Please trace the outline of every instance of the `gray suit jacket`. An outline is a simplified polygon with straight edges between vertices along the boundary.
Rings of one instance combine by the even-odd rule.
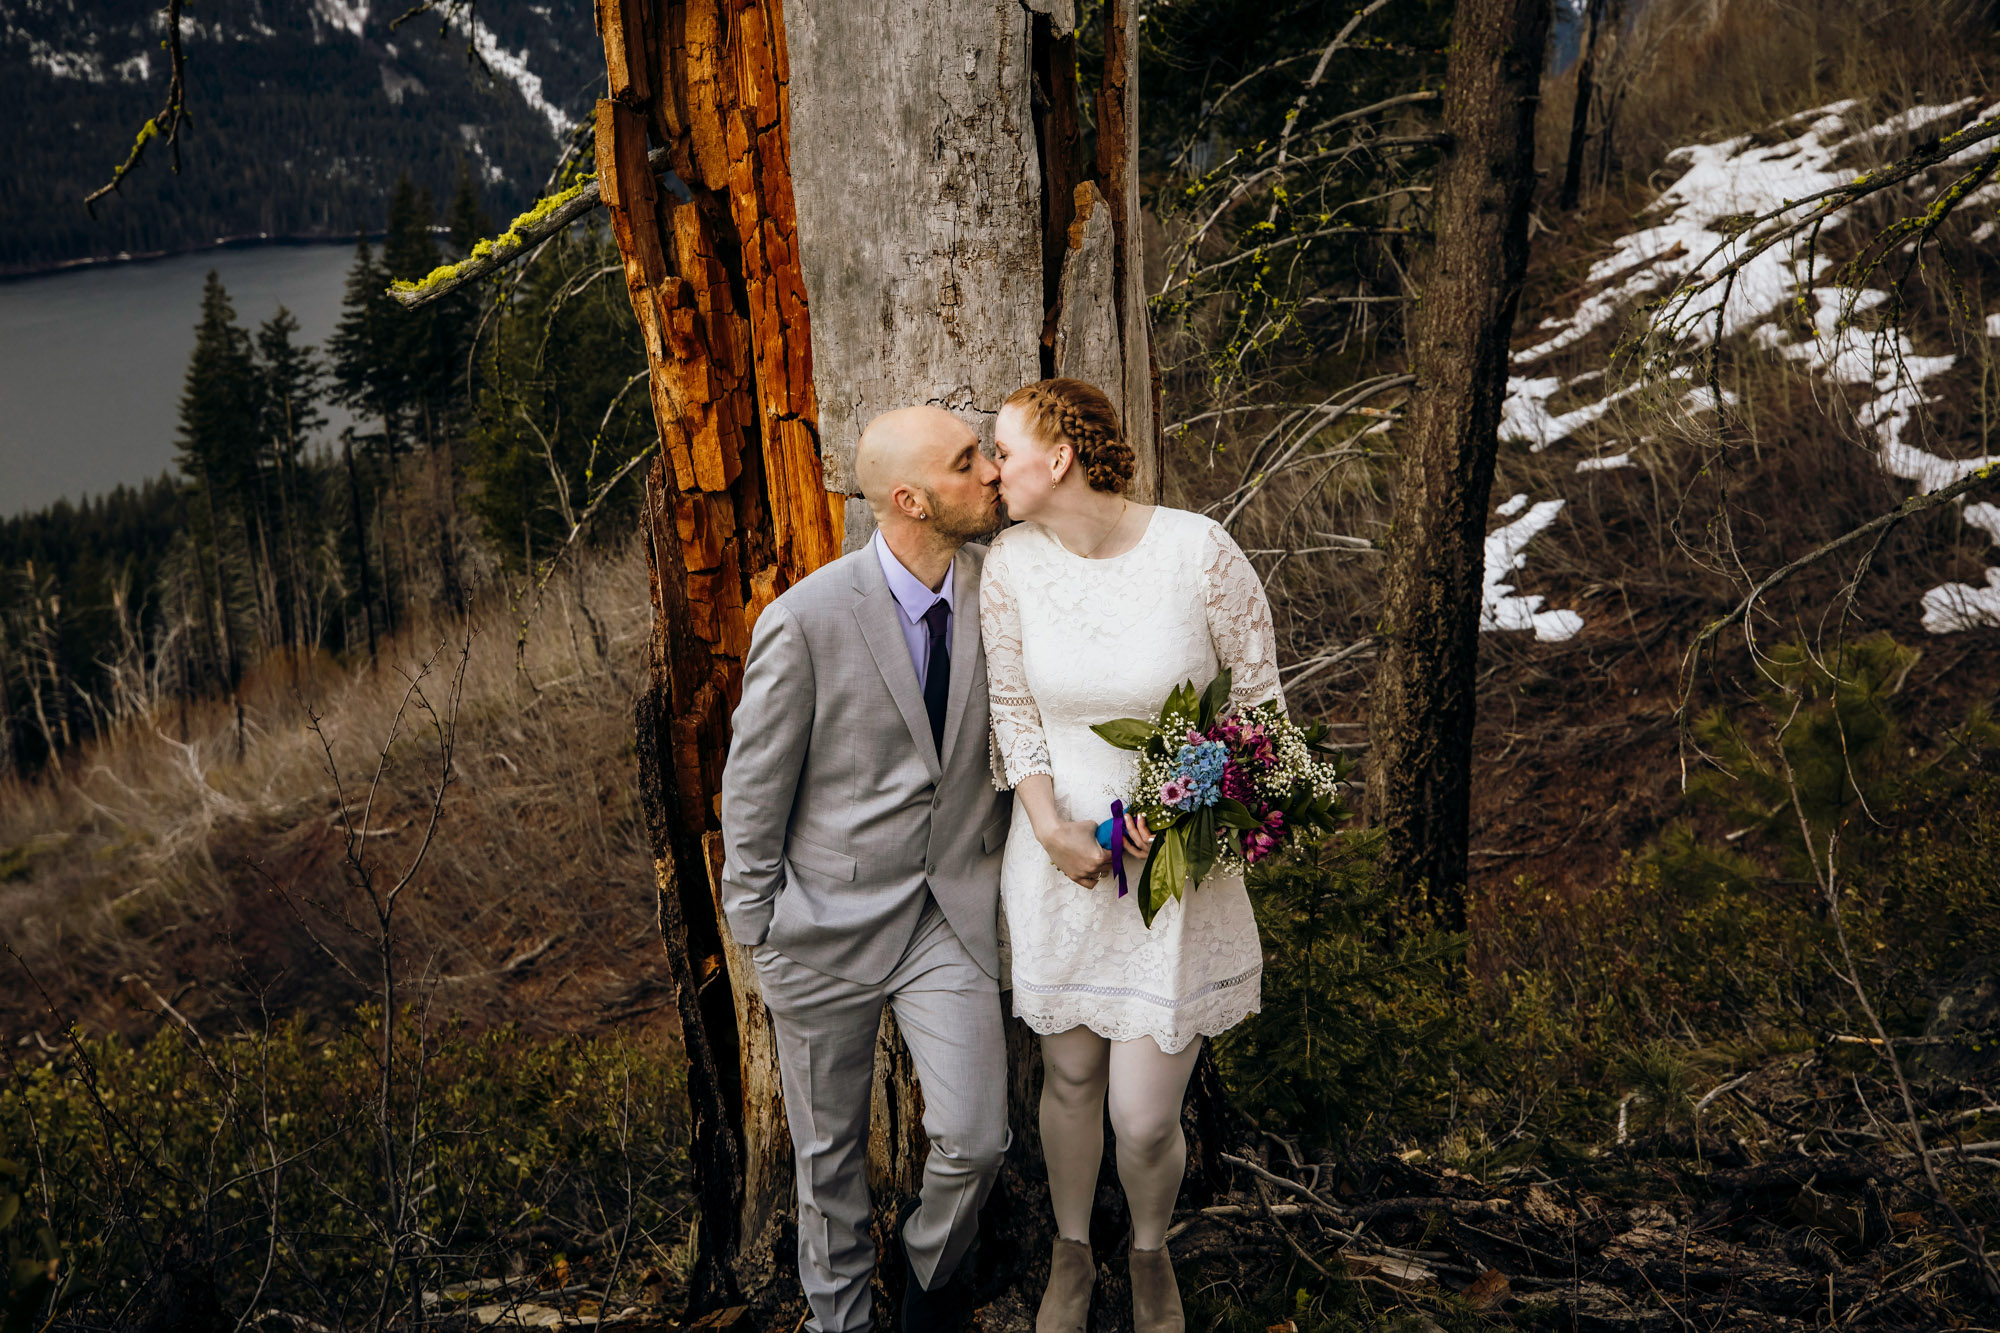
[[[987,684],[978,615],[982,547],[966,546],[956,562],[948,708],[940,760],[893,598],[872,547],[865,546],[809,575],[761,613],[752,636],[721,792],[723,910],[734,938],[748,946],[764,944],[824,974],[872,986],[888,975],[914,936],[928,890],[973,959],[990,975],[998,976],[997,914],[1000,853],[1008,831],[1009,802],[991,784]]]

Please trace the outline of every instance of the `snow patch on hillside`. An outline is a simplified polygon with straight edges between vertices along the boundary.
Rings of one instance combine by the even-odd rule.
[[[335,28],[357,37],[363,36],[370,10],[370,0],[315,0],[315,7],[320,16]]]
[[[29,63],[56,78],[99,84],[107,82],[102,56],[94,51],[65,51],[56,49],[42,41],[30,41]]]
[[[2000,114],[2000,104],[1977,111],[1978,98],[1945,103],[1918,105],[1874,124],[1854,124],[1855,101],[1841,101],[1794,116],[1763,133],[1677,149],[1668,159],[1684,171],[1647,211],[1647,225],[1616,241],[1586,276],[1586,294],[1569,315],[1542,321],[1542,340],[1512,356],[1523,369],[1625,319],[1639,301],[1662,295],[1686,278],[1720,272],[1747,254],[1746,219],[1852,181],[1851,151],[1903,135],[1973,125]],[[1883,290],[1850,291],[1822,285],[1830,260],[1801,246],[1779,246],[1742,264],[1731,285],[1696,296],[1677,320],[1695,346],[1738,335],[1804,366],[1822,380],[1866,393],[1855,422],[1873,438],[1881,470],[1930,493],[2000,460],[2000,454],[1960,460],[1924,449],[1921,425],[1938,378],[1958,363],[1956,355],[1920,355],[1907,335],[1858,327],[1855,319],[1889,299]],[[1572,377],[1528,369],[1509,378],[1500,435],[1540,452],[1586,429],[1639,386],[1626,386],[1557,414],[1548,406],[1558,394],[1601,376],[1599,369]],[[1540,598],[1492,599],[1496,576],[1520,566],[1526,543],[1551,522],[1562,501],[1552,499],[1488,537],[1488,604],[1509,609],[1492,613],[1489,628],[1532,628],[1545,639],[1543,617],[1575,614],[1536,611]],[[2000,623],[2000,569],[1987,570],[1987,587],[1948,583],[1923,594],[1923,625],[1935,634]],[[1794,303],[1812,306],[1812,333],[1795,337],[1775,320]],[[1967,505],[1965,521],[2000,540],[2000,506]],[[1707,386],[1694,386],[1678,403],[1685,412],[1709,411],[1718,406]],[[1581,460],[1578,473],[1632,465],[1629,453]],[[1980,190],[1969,202],[2000,202],[2000,183]],[[2000,313],[1984,320],[1987,335],[2000,338]],[[1992,146],[1974,145],[1951,159],[1968,161]],[[1826,218],[1823,232],[1843,226],[1843,213]]]
[[[517,53],[506,50],[496,35],[475,16],[471,20],[474,44],[480,56],[496,74],[512,83],[527,104],[550,123],[552,133],[560,139],[569,133],[574,121],[545,97],[541,77],[529,71],[526,50]]]
[[[1515,595],[1514,586],[1501,580],[1526,564],[1524,551],[1532,539],[1553,523],[1566,502],[1558,498],[1534,503],[1523,516],[1487,534],[1484,545],[1484,578],[1480,630],[1532,630],[1538,641],[1561,642],[1573,637],[1585,624],[1580,614],[1569,610],[1541,611],[1542,595]],[[1519,494],[1500,508],[1503,513],[1516,512],[1527,497]]]

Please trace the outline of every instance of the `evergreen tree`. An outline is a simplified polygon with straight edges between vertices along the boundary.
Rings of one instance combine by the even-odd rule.
[[[245,490],[258,453],[259,384],[252,357],[250,336],[236,321],[236,314],[216,271],[207,274],[199,322],[181,399],[178,462],[183,474],[199,485],[213,487],[219,504],[232,501]]]
[[[287,466],[297,466],[308,437],[327,421],[319,406],[326,373],[317,350],[294,341],[300,326],[290,311],[281,305],[274,316],[259,327],[256,340],[260,390],[260,435],[265,444],[269,461]]]
[[[474,308],[469,293],[460,292],[412,311],[396,308],[390,341],[400,373],[400,407],[407,413],[411,435],[434,450],[445,436],[462,402],[466,344]],[[444,260],[436,236],[431,196],[403,177],[392,196],[383,256],[389,280],[421,280]],[[454,225],[461,205],[464,199],[454,201]],[[477,200],[471,200],[468,213],[476,216]]]
[[[258,473],[258,537],[268,584],[268,595],[279,615],[286,643],[305,643],[304,587],[305,573],[300,523],[310,521],[310,510],[301,511],[300,463],[306,438],[326,422],[318,402],[325,374],[316,351],[295,341],[299,326],[289,311],[283,306],[259,328],[256,341],[259,384],[261,463]]]
[[[387,293],[390,278],[365,236],[358,237],[355,260],[345,284],[342,315],[328,345],[333,399],[359,416],[380,425],[381,435],[374,441],[385,456],[395,449],[395,420],[403,399],[392,340],[397,326],[398,309]]]
[[[448,216],[449,238],[453,249],[461,257],[466,256],[479,240],[491,234],[493,224],[484,209],[478,185],[468,162],[461,157],[457,184]]]
[[[228,531],[225,520],[233,516],[245,537],[244,502],[252,487],[258,449],[259,388],[249,334],[236,323],[235,312],[216,272],[211,269],[205,285],[201,314],[180,405],[179,465],[197,490],[198,512],[193,535],[208,583],[203,598],[203,623],[212,636],[221,673],[233,694],[240,681],[241,659],[223,550]],[[243,746],[241,698],[236,699],[238,750]]]
[[[588,275],[619,262],[615,244],[595,227],[560,238],[529,264],[511,298],[494,314],[479,352],[480,391],[469,437],[473,447],[471,507],[509,568],[525,569],[531,576],[566,542],[592,504],[601,500],[591,534],[617,530],[635,509],[640,487],[628,472],[615,491],[607,491],[625,463],[657,440],[644,380],[645,356],[629,300],[617,284],[587,284]]]

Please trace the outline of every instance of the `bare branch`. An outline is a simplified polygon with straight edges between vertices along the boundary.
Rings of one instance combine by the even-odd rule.
[[[108,182],[85,197],[84,204],[91,217],[95,217],[94,205],[102,197],[117,190],[130,172],[138,167],[151,140],[164,136],[171,155],[171,169],[176,174],[180,172],[179,135],[182,122],[188,118],[185,106],[185,58],[181,38],[181,12],[184,0],[168,0],[165,13],[166,43],[169,55],[170,80],[166,102],[162,109],[142,125],[125,161],[117,167]]]
[[[1277,159],[1281,164],[1286,160],[1290,142],[1311,96],[1322,80],[1333,55],[1346,44],[1348,39],[1363,22],[1385,6],[1389,0],[1373,0],[1354,14],[1322,51],[1318,61],[1296,100],[1292,111],[1286,118],[1277,150]]]
[[[1704,629],[1689,650],[1691,672],[1705,646],[1729,627],[1745,620],[1765,593],[1797,572],[1904,519],[1940,506],[1968,493],[1989,481],[2000,480],[2000,464],[1988,464],[1937,490],[1912,496],[1895,508],[1793,560],[1759,582],[1733,610]]]

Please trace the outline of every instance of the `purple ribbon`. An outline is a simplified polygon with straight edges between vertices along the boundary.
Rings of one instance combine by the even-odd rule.
[[[1128,890],[1126,871],[1123,856],[1124,833],[1123,820],[1124,806],[1122,800],[1114,800],[1111,809],[1113,832],[1111,851],[1118,887],[1118,894],[1120,898],[1127,896]]]

